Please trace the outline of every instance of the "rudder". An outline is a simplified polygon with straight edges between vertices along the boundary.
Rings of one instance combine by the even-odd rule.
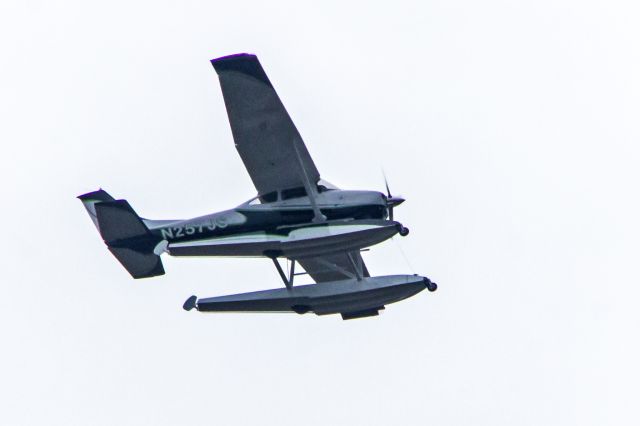
[[[151,235],[148,229],[126,200],[116,200],[112,201],[102,202],[95,205],[96,214],[100,233],[104,241],[109,245],[118,241],[122,240]]]

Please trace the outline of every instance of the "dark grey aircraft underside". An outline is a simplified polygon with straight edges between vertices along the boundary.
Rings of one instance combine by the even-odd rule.
[[[272,259],[285,288],[203,299],[192,296],[183,304],[186,310],[196,309],[202,312],[313,312],[319,315],[339,313],[346,319],[377,315],[384,305],[405,299],[427,288],[432,292],[438,287],[427,278],[415,275],[402,275],[371,277],[361,255],[362,250],[391,238],[396,234],[407,235],[408,229],[393,219],[393,208],[405,201],[386,192],[341,190],[323,181],[300,135],[255,55],[239,54],[211,60],[218,75],[236,148],[257,190],[257,196],[233,209],[185,220],[153,220],[140,218],[126,200],[116,200],[102,189],[79,196],[110,251],[134,278],[146,278],[165,274],[160,255],[189,256],[266,257]],[[296,264],[300,265],[317,284],[294,286]],[[279,259],[289,259],[291,266],[287,272],[283,270]]]

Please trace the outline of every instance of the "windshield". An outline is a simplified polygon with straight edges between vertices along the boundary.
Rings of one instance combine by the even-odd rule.
[[[320,179],[318,182],[318,186],[322,186],[326,188],[328,190],[335,190],[339,189],[338,187],[327,181],[323,179]]]

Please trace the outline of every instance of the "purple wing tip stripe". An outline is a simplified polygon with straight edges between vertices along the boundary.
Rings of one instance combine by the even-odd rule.
[[[212,59],[210,61],[212,64],[215,63],[229,59],[244,57],[251,56],[255,57],[255,55],[247,53],[240,53],[236,54],[228,55]]]

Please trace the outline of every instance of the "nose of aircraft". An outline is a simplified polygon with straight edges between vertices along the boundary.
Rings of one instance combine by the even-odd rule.
[[[403,203],[405,200],[404,198],[396,196],[390,196],[392,197],[387,197],[386,201],[388,207],[395,207]]]
[[[394,220],[393,211],[394,207],[395,207],[403,203],[405,200],[404,198],[396,196],[382,194],[382,197],[386,204],[388,211],[390,220]]]

